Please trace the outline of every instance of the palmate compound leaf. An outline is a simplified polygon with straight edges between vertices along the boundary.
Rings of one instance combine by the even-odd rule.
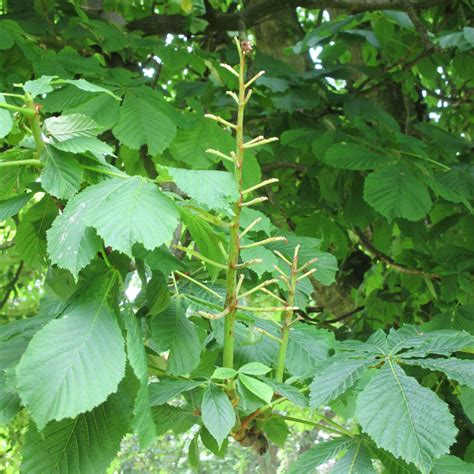
[[[430,196],[424,183],[416,177],[410,169],[399,164],[385,167],[377,170],[367,176],[365,180],[364,193],[364,200],[376,210],[390,221],[398,217],[413,221],[421,220],[431,209],[432,203]]]
[[[40,430],[51,420],[60,420],[64,418],[73,417],[90,410],[106,400],[107,396],[116,391],[119,383],[125,372],[125,358],[124,341],[114,313],[107,304],[105,298],[101,300],[80,302],[71,305],[60,318],[51,321],[33,337],[19,363],[16,370],[18,389],[22,400]]]
[[[453,358],[441,359],[428,358],[424,359],[415,359],[405,360],[403,364],[413,365],[417,365],[426,369],[444,372],[449,379],[456,380],[459,384],[474,388],[474,360],[469,360]]]
[[[139,176],[123,178],[114,178],[89,187],[70,200],[63,212],[54,222],[48,233],[48,250],[51,260],[60,267],[67,269],[76,276],[92,259],[100,249],[100,242],[93,228],[103,237],[106,245],[131,255],[133,244],[140,242],[147,250],[152,250],[171,239],[178,222],[178,211],[173,202],[158,190],[156,185]]]
[[[386,364],[370,381],[358,397],[356,407],[356,415],[363,430],[374,440],[377,445],[409,463],[415,464],[422,473],[430,472],[434,459],[449,452],[449,447],[453,444],[457,432],[452,415],[447,405],[430,390],[421,386],[413,377],[407,376],[399,366],[388,359]]]
[[[108,466],[115,456],[120,447],[120,441],[128,429],[129,419],[129,407],[127,397],[120,392],[112,395],[102,404],[91,411],[79,415],[75,418],[69,418],[49,423],[41,433],[32,425],[26,436],[23,457],[22,472],[33,474],[50,473],[92,474],[105,472]]]
[[[315,377],[310,387],[310,408],[316,408],[333,400],[343,393],[353,385],[368,368],[374,362],[366,359],[355,359],[343,358],[345,359],[336,360]]]
[[[231,212],[231,207],[229,203],[235,202],[238,198],[237,186],[234,178],[229,172],[213,170],[189,170],[185,169],[168,167],[167,170],[178,187],[185,193],[200,205],[206,208]]]
[[[235,411],[228,397],[224,391],[211,383],[208,388],[204,391],[201,407],[202,418],[204,425],[216,440],[220,447],[234,425],[236,420]]]

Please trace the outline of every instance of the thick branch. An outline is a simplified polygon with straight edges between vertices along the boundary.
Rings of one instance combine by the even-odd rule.
[[[376,249],[367,237],[359,230],[355,229],[355,232],[360,241],[360,242],[367,252],[373,255],[377,259],[383,262],[388,266],[399,272],[407,274],[423,276],[432,280],[439,280],[440,276],[436,274],[428,273],[421,269],[408,267],[402,264],[396,263],[392,258]]]
[[[264,21],[269,17],[284,9],[293,7],[314,8],[334,8],[351,11],[400,10],[404,11],[408,6],[416,10],[430,8],[445,3],[446,0],[269,0],[250,6],[239,12],[229,13],[218,13],[209,10],[203,18],[209,23],[207,31],[238,31],[243,23],[248,29]],[[147,34],[160,35],[169,33],[180,34],[187,34],[189,25],[188,17],[180,15],[165,15],[156,14],[128,23],[128,30],[140,29]]]

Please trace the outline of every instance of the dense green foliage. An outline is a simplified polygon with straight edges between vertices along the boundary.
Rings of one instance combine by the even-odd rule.
[[[263,456],[270,444],[283,447],[295,424],[322,430],[325,437],[299,456],[286,472],[306,474],[329,462],[333,473],[472,472],[474,460],[474,240],[474,165],[472,161],[472,109],[474,28],[468,26],[473,13],[468,1],[340,1],[330,10],[324,1],[105,1],[0,1],[0,278],[0,434],[6,471],[93,473],[105,472],[117,455],[123,437],[133,432],[144,450],[170,433],[189,436],[188,466],[197,470],[204,452],[225,458],[235,441]]]

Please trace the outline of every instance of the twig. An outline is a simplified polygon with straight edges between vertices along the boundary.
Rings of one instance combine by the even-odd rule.
[[[11,294],[14,290],[17,283],[19,279],[24,266],[24,261],[21,261],[13,277],[7,285],[6,284],[5,292],[4,296],[0,302],[0,309],[2,309],[7,302]]]
[[[399,272],[407,274],[415,275],[419,275],[427,278],[433,280],[438,280],[441,278],[438,274],[432,273],[428,273],[421,269],[417,268],[411,268],[406,266],[402,264],[396,263],[392,258],[376,249],[367,237],[358,229],[354,229],[355,234],[356,234],[365,250],[376,258],[383,262],[388,266]]]

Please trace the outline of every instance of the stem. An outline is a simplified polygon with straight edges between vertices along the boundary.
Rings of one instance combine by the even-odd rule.
[[[31,159],[24,159],[26,160],[22,160],[10,161],[0,162],[0,168],[5,167],[12,167],[17,166],[28,165],[40,167],[43,165],[40,161],[41,160]]]
[[[42,133],[39,113],[36,109],[33,99],[30,94],[26,93],[25,96],[25,104],[32,113],[32,115],[29,115],[29,119],[33,136],[36,146],[36,154],[38,160],[46,147],[42,137]]]
[[[104,169],[82,164],[81,165],[82,168],[102,174],[107,175],[123,178],[128,178],[129,176],[123,173],[118,173],[111,170]]]
[[[310,421],[312,420],[304,420],[299,418],[288,416],[282,416],[281,414],[281,418],[286,419],[284,420],[305,424],[323,429],[324,430],[332,432],[339,435],[343,435],[353,437],[352,433],[351,433],[338,425],[337,429],[327,426],[321,423]]]
[[[282,317],[281,341],[277,358],[275,377],[276,381],[281,382],[283,381],[283,377],[284,371],[289,338],[289,330],[292,322],[294,310],[292,309],[294,305],[297,280],[297,274],[298,270],[297,266],[298,258],[298,253],[299,247],[296,247],[291,267],[291,270],[289,282],[289,291],[287,305],[290,309],[285,312]]]
[[[229,309],[229,313],[225,316],[224,325],[223,367],[233,368],[234,344],[234,330],[237,307],[237,294],[236,290],[237,280],[237,268],[240,251],[239,246],[240,244],[239,237],[241,206],[243,201],[242,176],[242,169],[244,152],[243,143],[243,136],[245,100],[245,57],[241,50],[239,44],[238,48],[240,60],[239,79],[238,113],[237,117],[236,136],[236,149],[234,161],[235,165],[234,172],[239,191],[239,198],[234,207],[234,216],[231,223],[226,284],[226,295],[225,306]]]
[[[33,111],[28,108],[21,107],[6,103],[2,102],[0,102],[0,108],[6,109],[14,112],[18,112],[28,117],[33,117],[36,113],[33,109]]]

